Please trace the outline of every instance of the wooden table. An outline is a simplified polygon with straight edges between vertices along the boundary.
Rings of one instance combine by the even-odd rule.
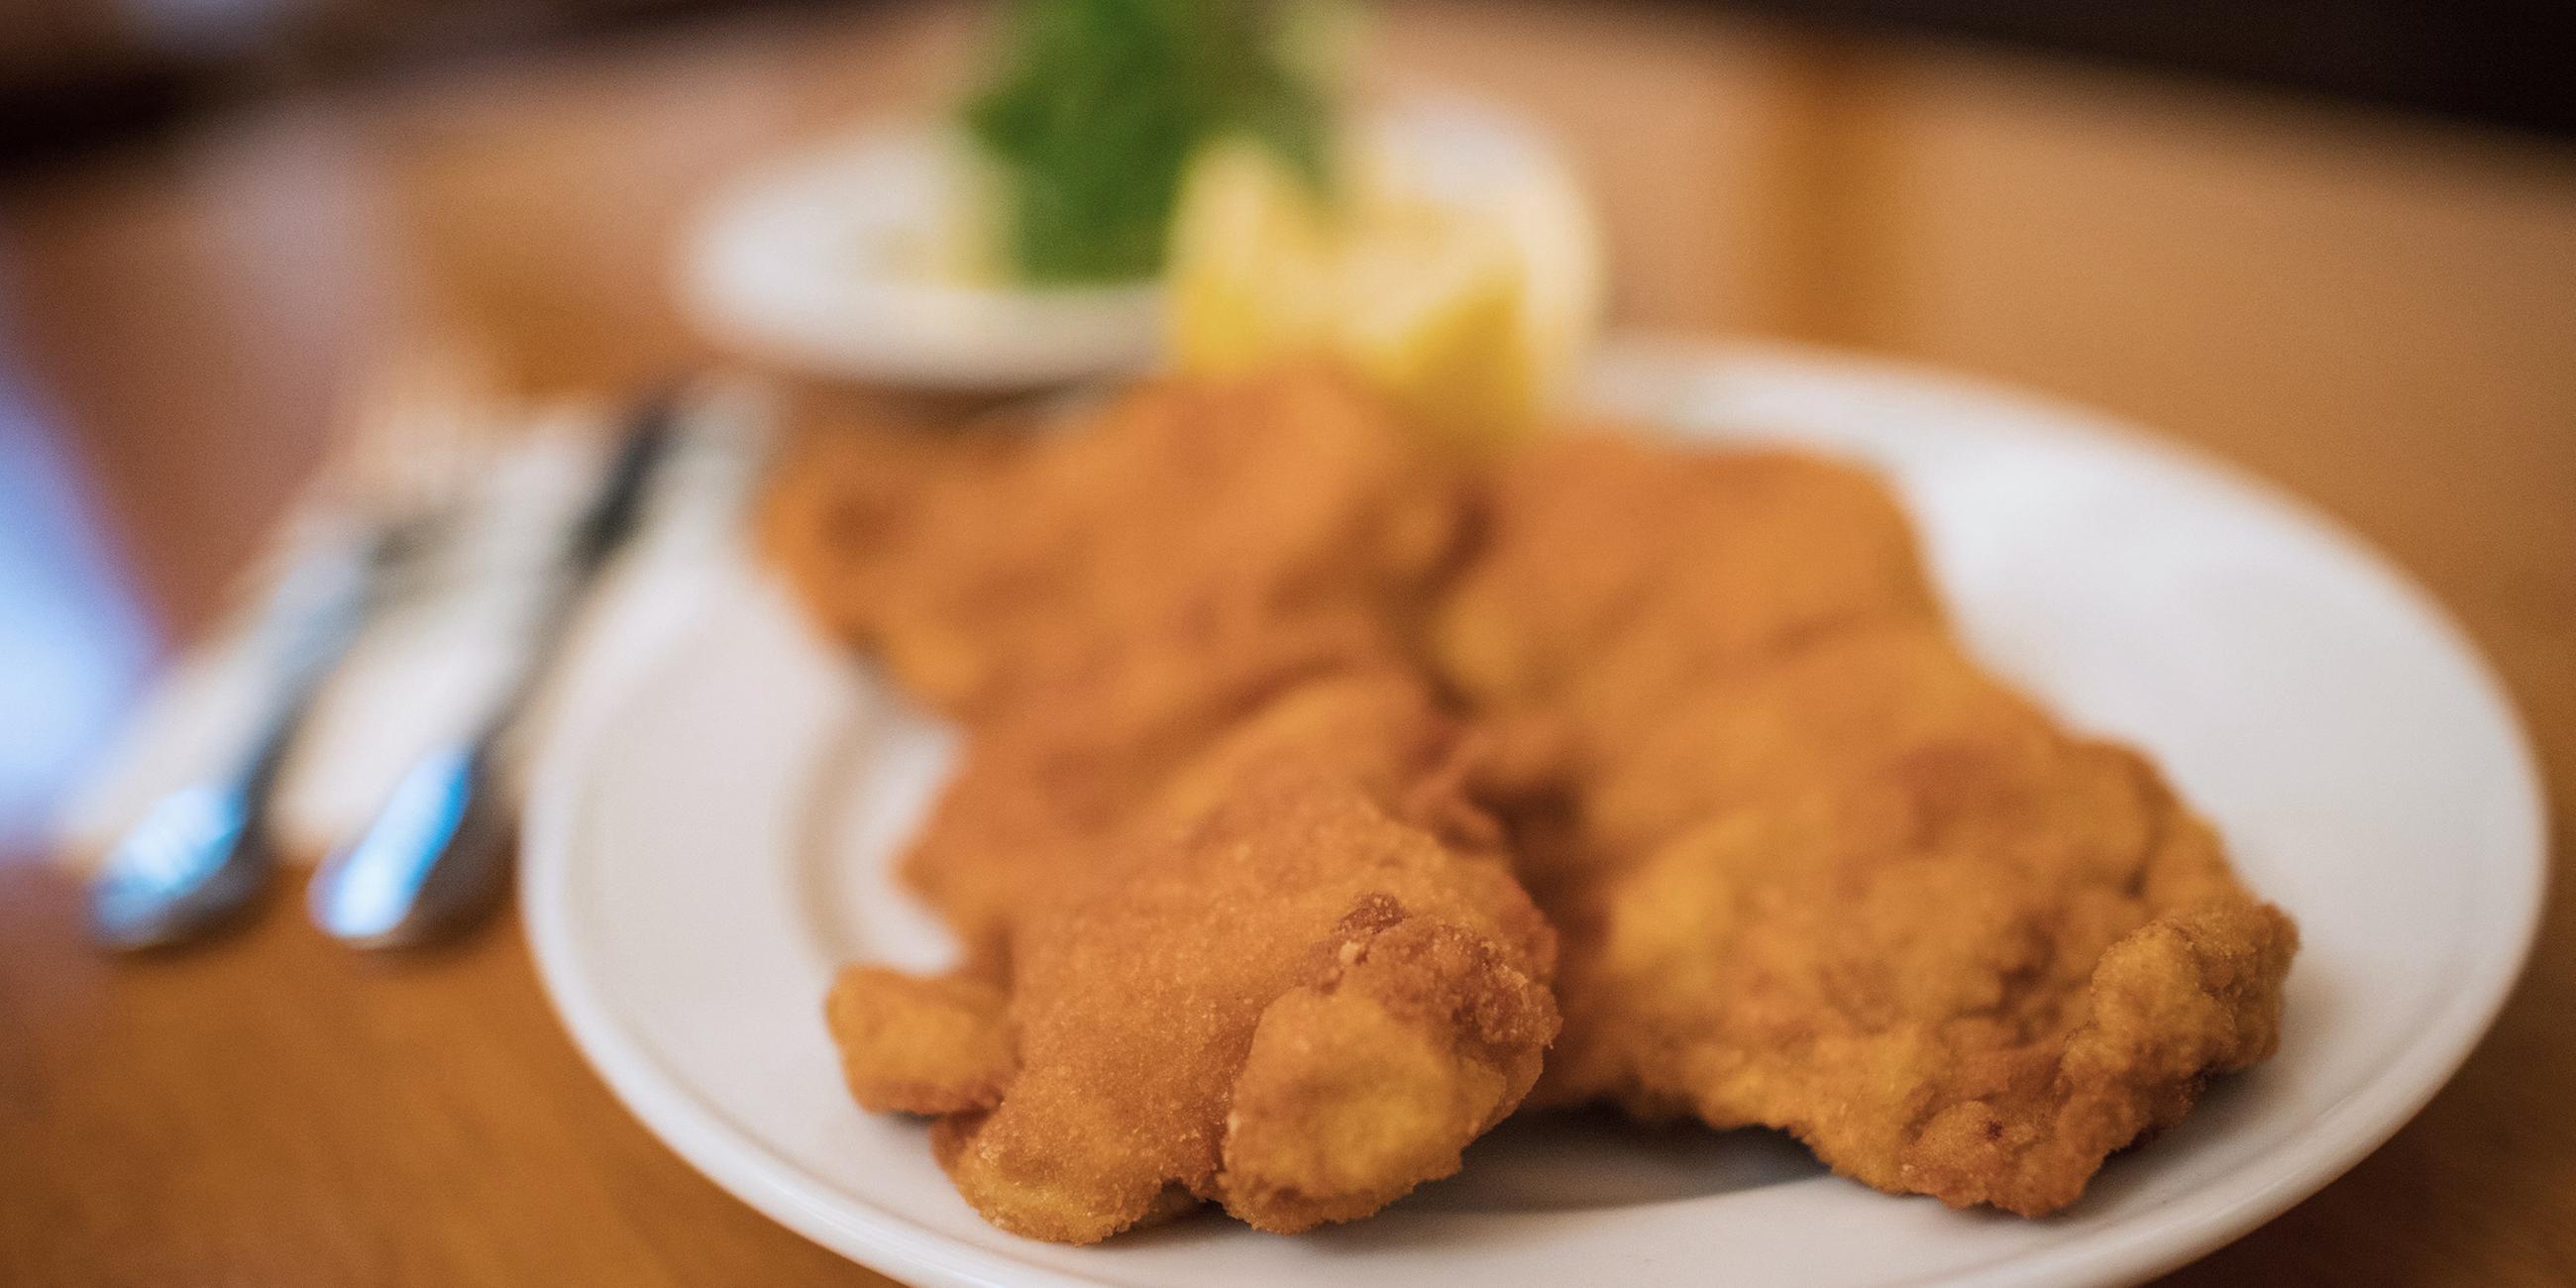
[[[1559,130],[1596,185],[1617,259],[1620,322],[1863,345],[1986,372],[2127,412],[2289,485],[2367,534],[2434,589],[2488,650],[2539,740],[2557,815],[2576,810],[2576,150],[1965,49],[1836,40],[1663,9],[1413,5],[1383,23],[1390,67],[1509,94]],[[173,145],[0,191],[1,390],[75,458],[152,618],[185,641],[308,469],[341,383],[435,317],[487,335],[530,388],[622,385],[702,356],[663,297],[666,245],[693,200],[750,154],[858,115],[928,103],[954,79],[968,27],[949,9],[747,20],[269,107],[210,124]],[[582,1065],[543,1003],[515,925],[417,960],[357,959],[327,947],[281,906],[241,939],[172,960],[105,960],[82,944],[71,886],[37,861],[0,864],[0,1282],[38,1284],[859,1284],[875,1278],[771,1225],[691,1173],[629,1120]],[[2181,1277],[2194,1282],[2563,1282],[2576,1273],[2576,888],[2561,880],[2537,958],[2492,1035],[2432,1107],[2347,1179]]]

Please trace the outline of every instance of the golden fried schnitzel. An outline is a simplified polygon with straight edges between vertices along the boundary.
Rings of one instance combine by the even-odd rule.
[[[954,926],[977,960],[993,956],[1016,903],[1046,895],[1121,827],[1174,793],[1209,795],[1190,783],[1222,780],[1225,757],[1211,752],[1240,723],[1273,729],[1298,720],[1314,726],[1307,745],[1332,755],[1390,800],[1404,776],[1449,740],[1445,725],[1434,724],[1428,692],[1393,656],[1385,632],[1366,616],[1337,615],[1282,621],[1254,640],[1165,637],[1119,661],[1051,685],[1042,698],[1000,707],[974,726],[957,768],[901,863],[902,875]]]
[[[855,1096],[869,1106],[943,1115],[934,1139],[962,1194],[996,1225],[1035,1237],[1087,1243],[1206,1199],[1259,1228],[1287,1232],[1365,1215],[1458,1166],[1461,1149],[1519,1104],[1559,1023],[1550,990],[1555,938],[1516,882],[1481,816],[1454,793],[1441,722],[1399,676],[1384,671],[1321,675],[1289,686],[1210,734],[1207,749],[1155,780],[1132,783],[1138,803],[1107,835],[1068,838],[1073,851],[1012,858],[1016,895],[980,906],[1000,947],[979,977],[920,979],[862,967],[843,974],[828,1010]]]
[[[2134,753],[2074,737],[1968,660],[1944,630],[1895,502],[1863,473],[1797,456],[1567,436],[1503,467],[1493,484],[1488,539],[1437,616],[1434,653],[1452,684],[1480,698],[1513,736],[1508,782],[1524,876],[1562,935],[1565,1027],[1536,1102],[1612,1101],[1649,1120],[1692,1116],[1718,1128],[1760,1124],[1793,1131],[1836,1169],[1879,1187],[2038,1215],[2072,1202],[2107,1154],[2179,1119],[2206,1078],[2268,1057],[2277,1039],[2281,983],[2297,938],[2287,919],[2237,886],[2214,839]]]
[[[1711,672],[1847,624],[1899,615],[1932,618],[1938,611],[1903,515],[1881,484],[1861,469],[1794,452],[1693,450],[1661,444],[1641,434],[1593,429],[1540,438],[1503,462],[1488,482],[1480,552],[1443,596],[1433,621],[1431,651],[1444,679],[1488,711],[1543,708],[1580,726],[1622,732]]]
[[[2037,1215],[2074,1201],[2107,1155],[2179,1120],[2206,1079],[2270,1055],[2296,930],[2238,884],[2216,839],[2137,753],[2072,733],[1974,663],[1949,634],[1901,508],[1867,471],[1787,451],[1694,449],[1606,431],[1556,435],[1479,466],[1445,457],[1331,373],[1300,369],[1237,382],[1155,382],[1061,434],[1014,444],[876,434],[799,445],[766,508],[767,541],[827,624],[968,730],[965,759],[904,862],[904,875],[969,945],[966,965],[937,979],[853,966],[827,1008],[853,1095],[868,1108],[935,1116],[934,1144],[965,1197],[998,1226],[1083,1243],[1209,1201],[1271,1231],[1357,1218],[1459,1165],[1459,1150],[1520,1103],[1611,1102],[1640,1117],[1790,1130],[1837,1170],[1880,1188]]]
[[[1715,1127],[1759,1124],[1791,1130],[1838,1170],[1876,1186],[2039,1215],[2072,1202],[2108,1153],[2180,1119],[2205,1078],[2268,1058],[2277,1040],[2281,981],[2297,938],[2287,920],[2237,886],[2214,839],[2134,752],[2064,735],[2025,701],[1981,674],[1935,629],[1908,624],[1820,640],[1740,679],[1695,691],[1587,795],[1582,842],[1602,856],[1581,881],[1558,884],[1551,908],[1565,936],[1567,1033],[1552,1057],[1541,1099],[1557,1103],[1607,1098],[1649,1118],[1690,1114]],[[1667,778],[1703,783],[1695,797]]]
[[[816,460],[791,463],[772,507],[771,541],[838,634],[875,649],[905,688],[942,711],[969,720],[1175,632],[1253,639],[1284,619],[1352,610],[1392,622],[1413,613],[1458,547],[1463,477],[1456,463],[1403,427],[1352,383],[1324,369],[1296,369],[1230,382],[1167,381],[1143,385],[1059,433],[1034,436],[1016,450],[971,450],[943,468],[902,442],[812,447]]]
[[[1456,549],[1465,475],[1335,378],[1307,371],[1233,384],[1164,384],[1130,395],[1079,428],[1002,453],[983,448],[948,467],[899,438],[810,448],[789,469],[879,471],[872,482],[782,481],[771,500],[773,545],[812,555],[798,577],[842,635],[877,649],[898,679],[968,725],[964,759],[902,868],[969,946],[959,974],[925,979],[864,966],[845,972],[827,1008],[848,1081],[863,1106],[940,1116],[935,1141],[962,1194],[997,1225],[1038,1237],[1086,1243],[1206,1199],[1267,1230],[1360,1217],[1456,1166],[1463,1147],[1520,1103],[1555,1031],[1553,935],[1514,878],[1494,820],[1465,796],[1467,740],[1411,663],[1408,620]]]

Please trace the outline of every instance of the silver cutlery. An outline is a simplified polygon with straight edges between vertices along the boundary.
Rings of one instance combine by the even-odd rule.
[[[424,359],[405,365],[377,384],[355,423],[353,440],[325,484],[346,489],[340,500],[358,530],[334,534],[290,564],[264,605],[258,637],[271,669],[259,720],[228,768],[159,799],[111,850],[89,889],[89,924],[95,941],[120,951],[174,945],[226,929],[258,900],[276,863],[270,808],[291,752],[326,682],[374,614],[399,593],[404,579],[446,526],[478,464],[489,426],[463,392],[470,386],[461,370]]]
[[[391,948],[425,943],[465,929],[491,907],[504,887],[512,849],[511,812],[500,781],[507,740],[534,689],[561,648],[592,585],[637,524],[650,484],[676,433],[673,403],[665,396],[641,409],[599,489],[574,527],[557,567],[532,638],[505,690],[466,736],[434,747],[402,779],[368,829],[318,869],[306,892],[309,915],[322,929],[354,947]]]

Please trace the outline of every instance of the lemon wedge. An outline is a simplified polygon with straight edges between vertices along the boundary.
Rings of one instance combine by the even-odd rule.
[[[1601,279],[1599,242],[1576,183],[1532,137],[1503,117],[1474,105],[1434,102],[1391,113],[1373,123],[1338,161],[1329,198],[1266,148],[1242,139],[1217,142],[1193,157],[1176,212],[1168,268],[1170,351],[1181,370],[1222,376],[1285,360],[1329,356],[1372,382],[1421,426],[1472,447],[1506,441],[1540,422],[1597,330]]]
[[[1330,349],[1334,257],[1328,212],[1310,186],[1266,148],[1249,140],[1226,140],[1197,153],[1185,176],[1175,215],[1166,275],[1175,361],[1183,370],[1210,375],[1234,375],[1284,356],[1305,356]]]

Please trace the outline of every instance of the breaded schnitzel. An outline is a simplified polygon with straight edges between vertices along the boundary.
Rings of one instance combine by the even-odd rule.
[[[2074,1201],[2107,1155],[2179,1120],[2206,1079],[2270,1055],[2296,930],[2239,886],[2216,839],[2137,753],[2074,734],[1975,664],[1949,634],[1896,499],[1864,470],[1787,451],[1693,448],[1598,432],[1539,439],[1481,473],[1413,439],[1339,378],[1304,370],[1241,383],[1155,383],[1061,436],[1003,448],[885,439],[809,447],[771,498],[771,538],[828,624],[968,728],[967,754],[903,869],[970,947],[960,973],[932,980],[854,966],[828,1009],[853,1094],[866,1107],[938,1116],[934,1140],[962,1193],[999,1226],[1084,1243],[1208,1200],[1273,1231],[1362,1216],[1458,1164],[1458,1150],[1519,1103],[1611,1102],[1641,1117],[1788,1129],[1836,1169],[1879,1188],[2039,1215]]]
[[[1636,432],[1568,430],[1530,443],[1493,470],[1483,500],[1481,549],[1442,596],[1431,628],[1432,654],[1442,677],[1485,711],[1542,709],[1582,727],[1622,732],[1707,674],[1844,625],[1902,615],[1931,619],[1939,613],[1903,514],[1878,481],[1861,469],[1801,453],[1773,450],[1708,451],[1671,446]]]
[[[862,967],[844,974],[828,1009],[854,1092],[864,1105],[943,1115],[934,1139],[962,1194],[996,1225],[1035,1237],[1087,1243],[1206,1199],[1260,1228],[1286,1232],[1365,1215],[1458,1166],[1461,1149],[1520,1103],[1559,1024],[1550,989],[1555,942],[1472,806],[1455,796],[1443,724],[1398,675],[1383,671],[1320,675],[1291,685],[1215,731],[1203,753],[1137,789],[1139,804],[1104,837],[1072,838],[1076,853],[1017,859],[1017,896],[984,904],[998,947],[976,977],[925,980]],[[1467,837],[1453,843],[1405,814]]]
[[[2238,887],[2215,840],[2133,752],[2076,738],[1973,664],[1946,634],[1895,501],[1863,473],[1800,456],[1567,436],[1504,465],[1491,487],[1488,538],[1437,615],[1434,653],[1451,683],[1482,700],[1509,736],[1504,778],[1525,879],[1563,936],[1560,1002],[1568,1021],[1535,1102],[1611,1101],[1642,1117],[1787,1128],[1840,1171],[1879,1187],[2037,1215],[2071,1203],[2107,1154],[2179,1119],[2206,1077],[2267,1058],[2277,1041],[2281,983],[2297,938],[2288,920]]]
[[[1059,432],[1028,436],[1018,446],[922,455],[911,440],[814,447],[804,470],[793,461],[772,504],[771,540],[839,636],[875,649],[906,689],[943,712],[969,720],[1177,632],[1248,639],[1304,615],[1354,612],[1395,622],[1415,612],[1458,548],[1463,474],[1456,461],[1411,434],[1352,382],[1321,368],[1297,368],[1231,382],[1149,382]]]
[[[905,881],[939,910],[979,959],[993,955],[1015,905],[1033,896],[1043,897],[1108,838],[1171,794],[1209,795],[1190,783],[1222,779],[1223,762],[1210,747],[1242,722],[1313,724],[1308,744],[1334,755],[1388,800],[1450,734],[1434,720],[1428,692],[1394,656],[1385,632],[1365,616],[1339,615],[1283,621],[1255,639],[1163,637],[1122,661],[1055,683],[1040,701],[1023,701],[995,711],[974,727],[957,768],[901,863]]]
[[[1455,551],[1465,475],[1336,378],[1306,371],[1239,383],[1148,386],[1067,433],[944,468],[895,445],[811,449],[824,472],[881,466],[893,484],[781,484],[774,541],[811,550],[866,532],[866,556],[825,555],[801,580],[836,597],[826,620],[968,728],[966,757],[904,863],[904,872],[969,945],[960,974],[930,980],[862,966],[845,972],[827,1008],[847,1077],[862,1105],[941,1116],[935,1140],[962,1194],[997,1225],[1041,1238],[1087,1243],[1207,1199],[1267,1230],[1361,1217],[1457,1165],[1461,1149],[1520,1102],[1558,1025],[1551,991],[1555,938],[1513,876],[1494,821],[1464,795],[1466,742],[1410,660],[1409,619]]]
[[[1816,641],[1771,666],[1694,693],[1588,796],[1583,842],[1601,856],[1579,882],[1557,884],[1551,909],[1565,935],[1567,1028],[1540,1096],[1551,1104],[1606,1098],[1648,1118],[1690,1114],[1713,1126],[1764,1125],[1791,1130],[1838,1170],[1876,1186],[2039,1215],[2072,1202],[2107,1154],[2180,1119],[2205,1078],[2268,1058],[2277,1042],[2280,985],[2297,938],[2286,918],[2244,894],[2211,835],[2134,752],[2061,734],[2031,705],[1980,674],[1938,630],[1910,624]],[[1679,786],[1653,780],[1683,772],[1706,785],[1687,809]]]

